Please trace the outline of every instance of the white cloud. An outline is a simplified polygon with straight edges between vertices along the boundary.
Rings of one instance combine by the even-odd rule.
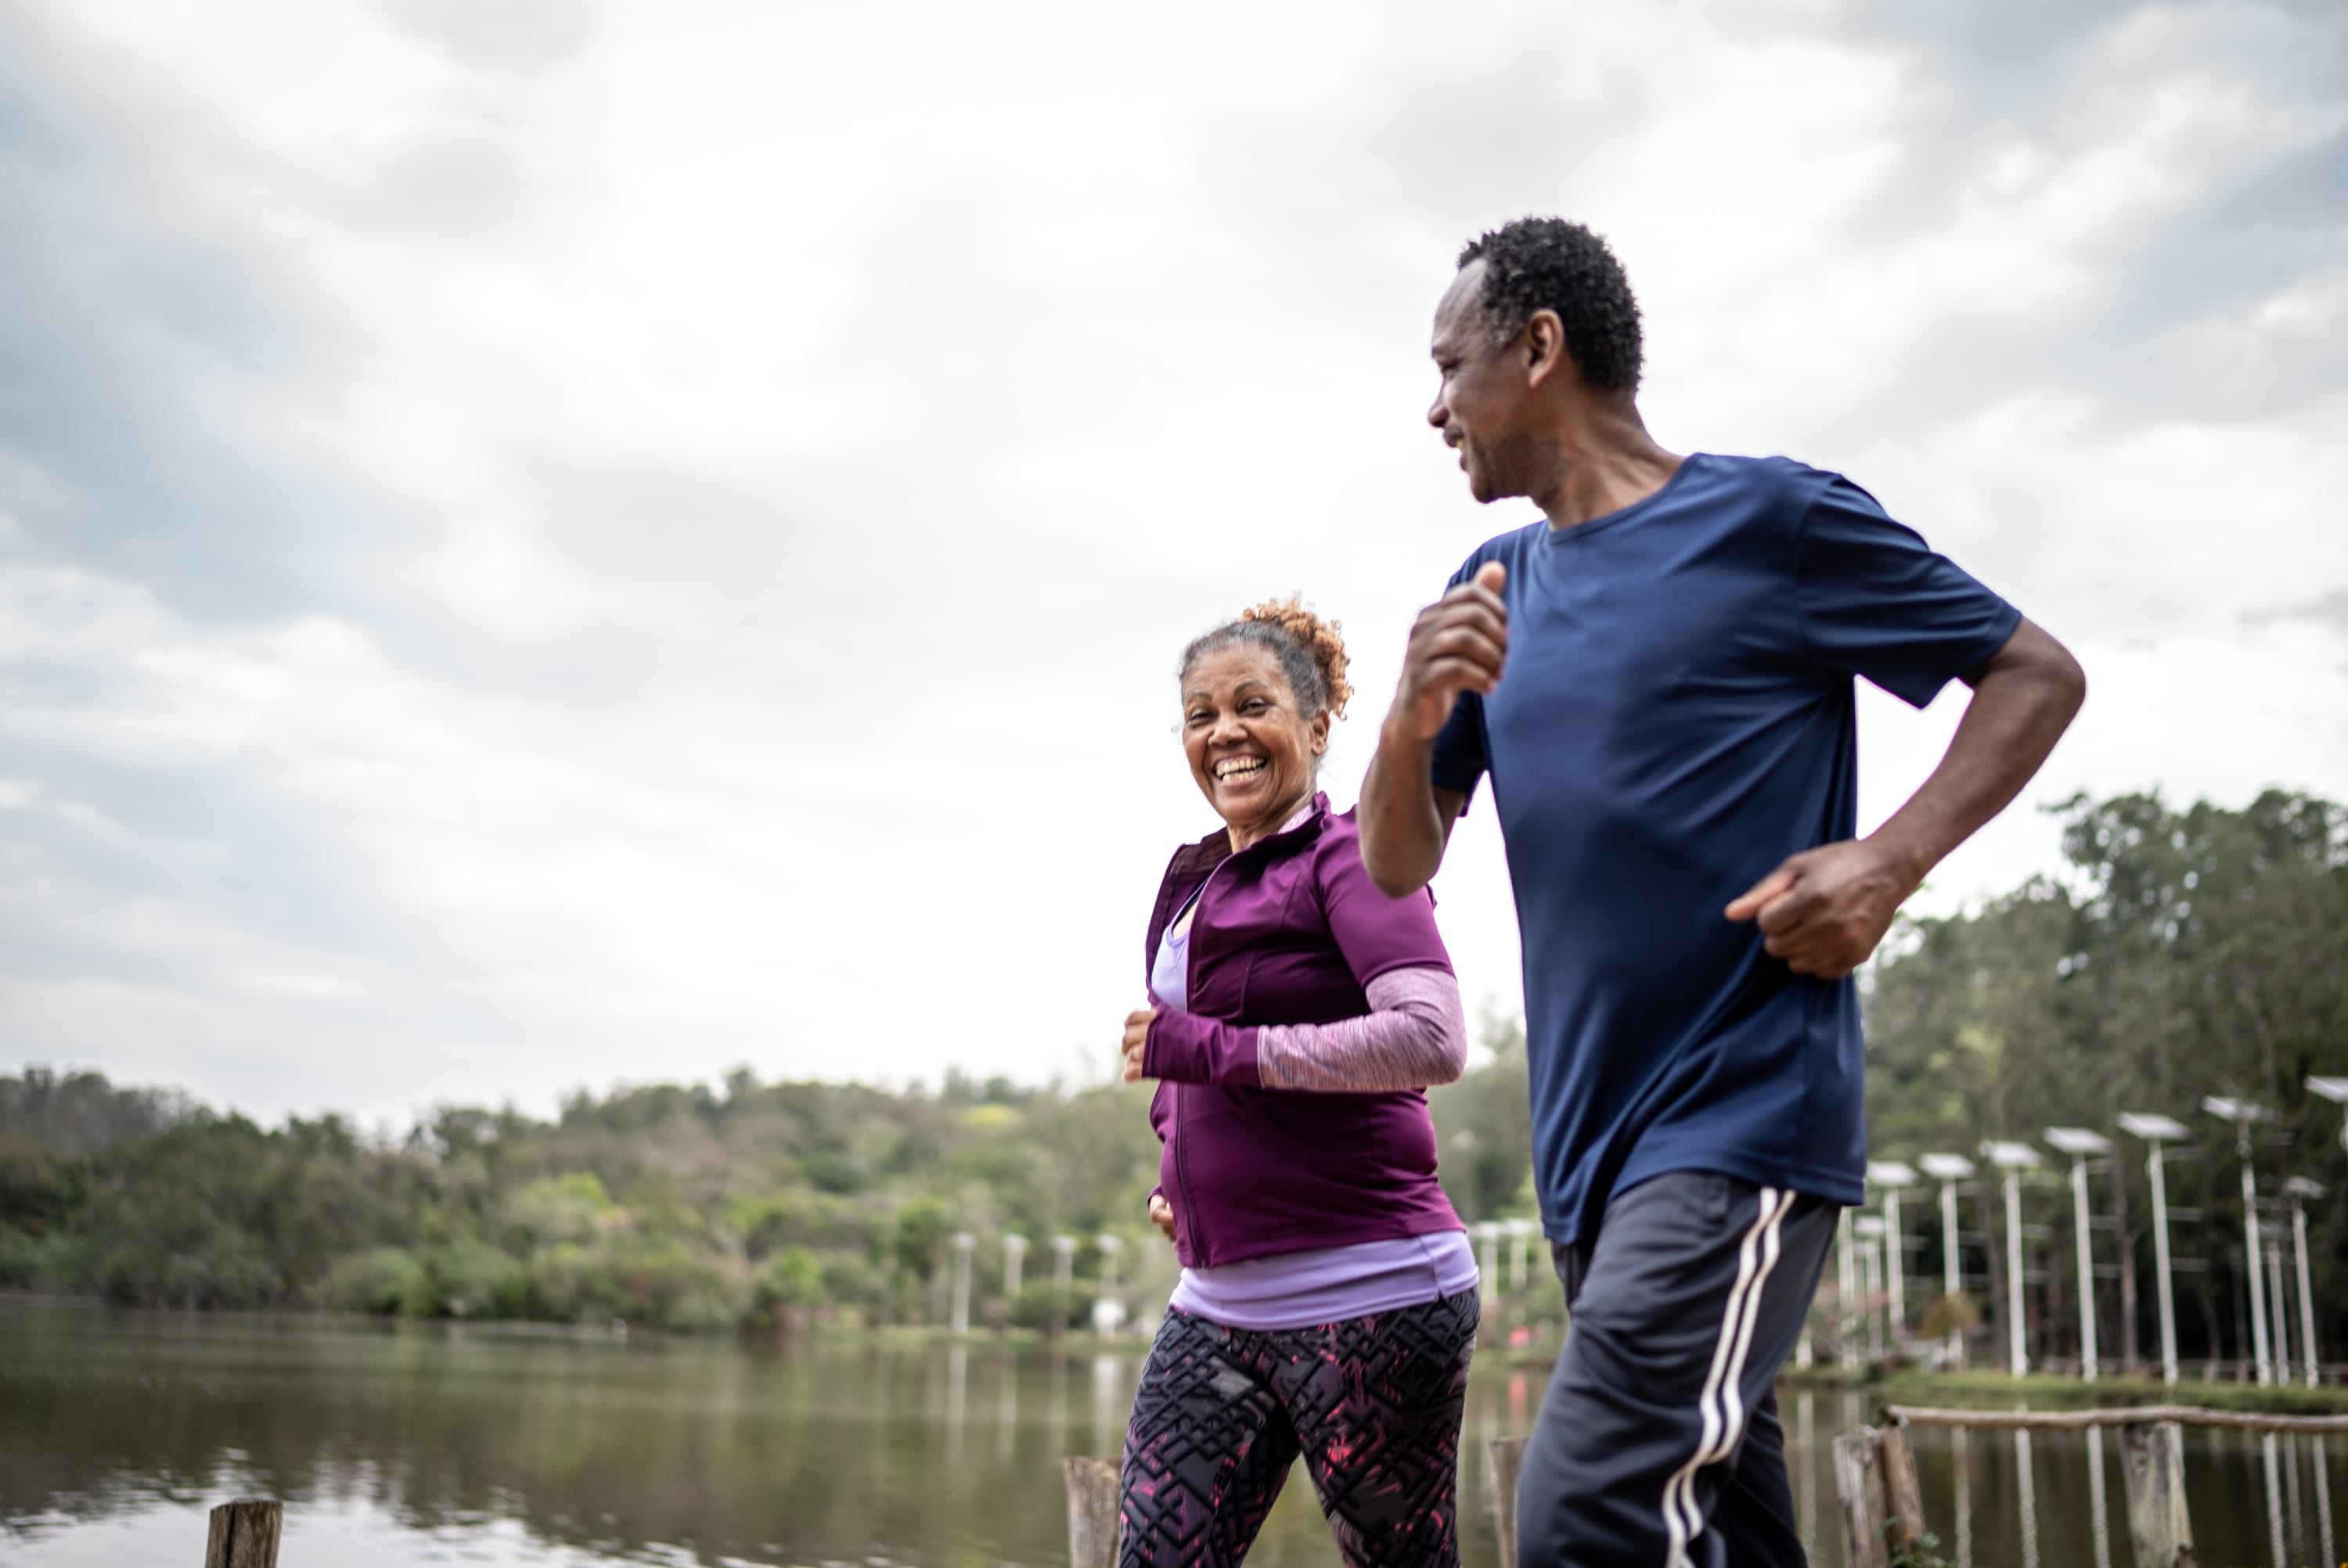
[[[1936,908],[2008,885],[2054,856],[2041,804],[2082,788],[2242,797],[2267,781],[2348,793],[2337,628],[2271,616],[2348,585],[2328,507],[2348,477],[2336,436],[2348,411],[2348,214],[2322,207],[2250,282],[2145,282],[2183,232],[2348,123],[2339,19],[2256,6],[2143,6],[2046,56],[2042,89],[1989,103],[1964,60],[1828,2],[1750,6],[1231,9],[1169,26],[1073,6],[920,11],[525,4],[123,4],[27,9],[28,58],[108,153],[43,190],[86,204],[121,282],[58,294],[56,312],[118,317],[132,280],[174,274],[138,247],[184,242],[280,313],[269,348],[221,347],[209,316],[182,321],[152,432],[105,454],[0,424],[1,617],[0,853],[15,874],[0,924],[29,957],[0,973],[0,1052],[92,1062],[269,1110],[338,1103],[381,1115],[441,1094],[545,1101],[569,1084],[719,1071],[894,1077],[1096,1065],[1139,984],[1139,918],[1171,843],[1203,831],[1162,702],[1180,642],[1240,603],[1296,588],[1347,622],[1363,693],[1328,781],[1351,799],[1410,612],[1505,515],[1474,508],[1424,425],[1426,321],[1461,237],[1529,209],[1583,215],[1619,242],[1649,312],[1649,419],[1668,444],[1793,453],[1848,471],[2083,652],[2096,697],[2033,796],[1935,877]],[[1517,953],[1496,836],[1477,813],[1443,880],[1443,913],[1471,999],[1513,997]],[[180,479],[98,515],[88,499],[168,439],[304,477],[259,547],[240,478],[180,516]],[[1879,817],[1931,765],[1956,700],[1921,717],[1867,701],[1862,795]],[[188,586],[206,559],[283,579],[225,610]],[[110,539],[122,518],[164,530],[170,551]]]

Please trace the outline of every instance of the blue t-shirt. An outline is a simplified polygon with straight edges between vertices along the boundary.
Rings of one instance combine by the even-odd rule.
[[[1699,455],[1688,457],[1661,490],[1632,507],[1561,530],[1540,520],[1478,548],[1452,580],[1461,583],[1489,559],[1506,565],[1510,638],[1503,678],[1490,697],[1463,696],[1435,747],[1433,782],[1464,794],[1490,773],[1522,929],[1535,1176],[1546,1234],[1562,1243],[1592,1239],[1612,1195],[1660,1173],[1696,1168],[1855,1204],[1863,1199],[1862,1045],[1855,983],[1797,976],[1766,952],[1756,926],[1725,919],[1724,907],[1791,855],[1856,834],[1855,674],[1918,706],[1990,660],[2019,624],[2017,610],[1927,546],[1848,479],[1790,461]]]

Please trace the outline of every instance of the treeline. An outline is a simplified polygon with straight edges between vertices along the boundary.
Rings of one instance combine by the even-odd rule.
[[[265,1127],[170,1096],[36,1069],[0,1081],[0,1285],[87,1293],[129,1304],[219,1307],[298,1307],[420,1317],[525,1318],[707,1330],[810,1318],[933,1324],[946,1320],[953,1236],[973,1235],[973,1324],[1082,1324],[1104,1288],[1140,1298],[1171,1285],[1171,1251],[1145,1219],[1159,1160],[1143,1085],[1040,1091],[953,1077],[937,1091],[893,1093],[851,1084],[764,1083],[739,1071],[717,1087],[664,1085],[573,1097],[551,1122],[505,1110],[443,1108],[393,1144],[367,1141],[335,1116]],[[1489,1029],[1485,1065],[1437,1095],[1454,1190],[1466,1214],[1530,1212],[1520,1033],[1504,1022]],[[1004,1236],[1029,1238],[1021,1290],[1010,1296]],[[1053,1237],[1077,1239],[1066,1287],[1054,1278]]]
[[[2148,794],[2072,802],[2062,813],[2065,866],[1963,917],[1901,923],[1868,981],[1869,1105],[1873,1154],[1909,1161],[1929,1150],[1977,1154],[1983,1139],[2037,1141],[2048,1126],[2080,1126],[2109,1136],[2116,1153],[2089,1173],[2094,1210],[2115,1223],[2089,1233],[2096,1262],[2118,1272],[2099,1286],[2099,1348],[2105,1359],[2158,1355],[2146,1145],[2119,1130],[2121,1112],[2157,1112],[2186,1123],[2192,1134],[2166,1166],[2182,1355],[2240,1361],[2251,1354],[2240,1173],[2233,1126],[2200,1109],[2206,1095],[2249,1100],[2275,1112],[2253,1139],[2252,1160],[2267,1239],[2280,1242],[2297,1361],[2298,1295],[2284,1183],[2292,1176],[2322,1184],[2327,1194],[2305,1204],[2320,1343],[2329,1359],[2348,1360],[2348,1163],[2342,1149],[2343,1108],[2306,1090],[2309,1074],[2348,1077],[2348,810],[2318,797],[2272,791],[2239,812],[2202,804],[2178,810]],[[2065,1157],[2052,1153],[2026,1193],[2025,1317],[2035,1358],[2077,1355],[2075,1236]],[[2003,1196],[1986,1178],[1961,1212],[1972,1297],[2006,1345]],[[1938,1295],[1941,1231],[1934,1205],[1910,1203],[1911,1268]]]
[[[953,1077],[933,1092],[760,1081],[740,1071],[717,1086],[656,1086],[573,1097],[551,1121],[505,1110],[445,1108],[387,1144],[328,1116],[266,1128],[166,1093],[35,1070],[0,1081],[0,1285],[81,1292],[130,1303],[220,1307],[308,1307],[424,1317],[519,1317],[706,1329],[814,1317],[882,1323],[944,1322],[954,1235],[973,1235],[973,1323],[1083,1321],[1104,1288],[1141,1304],[1171,1283],[1173,1259],[1143,1214],[1158,1162],[1143,1085],[1041,1090]],[[2140,1146],[2116,1132],[2121,1111],[2161,1112],[2193,1126],[2197,1140],[2168,1171],[2186,1355],[2238,1358],[2247,1338],[2239,1167],[2230,1130],[2197,1108],[2212,1092],[2256,1101],[2276,1111],[2253,1150],[2262,1198],[2298,1174],[2329,1189],[2307,1212],[2323,1343],[2348,1348],[2348,1218],[2339,1107],[2305,1091],[2308,1073],[2348,1076],[2348,811],[2325,800],[2275,792],[2239,812],[2130,795],[2065,809],[2065,867],[1959,918],[1902,922],[1866,979],[1872,1152],[1897,1160],[2077,1124],[2112,1134],[2120,1153],[2093,1175],[2096,1209],[2118,1221],[2092,1238],[2100,1263],[2122,1267],[2104,1294],[2106,1358],[2153,1348],[2148,1202]],[[1510,1020],[1488,1020],[1477,1067],[1431,1096],[1453,1202],[1469,1221],[1531,1214],[1522,1036]],[[2075,1349],[2070,1206],[2052,1167],[2029,1194],[2028,1327],[2041,1358]],[[1961,1219],[1972,1296],[2003,1340],[2003,1207],[1983,1183]],[[1936,1207],[1909,1204],[1910,1301],[1937,1294],[1941,1251]],[[1539,1259],[1509,1321],[1554,1307]],[[1022,1289],[1008,1292],[1004,1236],[1029,1237]],[[1076,1237],[1070,1289],[1056,1287],[1050,1242]]]

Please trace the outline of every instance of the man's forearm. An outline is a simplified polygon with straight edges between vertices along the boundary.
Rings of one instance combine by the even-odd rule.
[[[2025,620],[2004,647],[1972,681],[1973,696],[1939,766],[1913,796],[1869,838],[1897,856],[1911,893],[1946,856],[2011,802],[2041,767],[2081,707],[2085,687],[2084,671],[2060,642]]]
[[[1390,728],[1384,733],[1365,775],[1359,804],[1360,842],[1365,866],[1375,883],[1390,897],[1399,897],[1426,886],[1440,867],[1447,827],[1431,780],[1432,744],[1395,735]]]

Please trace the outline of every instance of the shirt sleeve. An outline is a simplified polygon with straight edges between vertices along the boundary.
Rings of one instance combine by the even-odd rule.
[[[1917,533],[1890,518],[1871,496],[1838,476],[1808,507],[1797,538],[1796,600],[1808,656],[1825,670],[1861,676],[1915,707],[1926,706],[1948,682],[1977,671],[2005,644],[2021,620],[2020,611],[1942,556],[1932,551]]]
[[[1456,1081],[1465,1069],[1468,1052],[1464,1011],[1456,978],[1446,968],[1415,967],[1387,970],[1365,987],[1371,1012],[1330,1023],[1264,1026],[1258,1038],[1259,1076],[1264,1087],[1323,1091],[1372,1091],[1418,1089]]]
[[[1452,967],[1436,923],[1432,893],[1424,888],[1398,898],[1390,897],[1372,881],[1361,859],[1357,829],[1348,821],[1344,833],[1329,835],[1316,849],[1316,875],[1330,933],[1356,980],[1363,987],[1392,969],[1424,967],[1452,973]]]

